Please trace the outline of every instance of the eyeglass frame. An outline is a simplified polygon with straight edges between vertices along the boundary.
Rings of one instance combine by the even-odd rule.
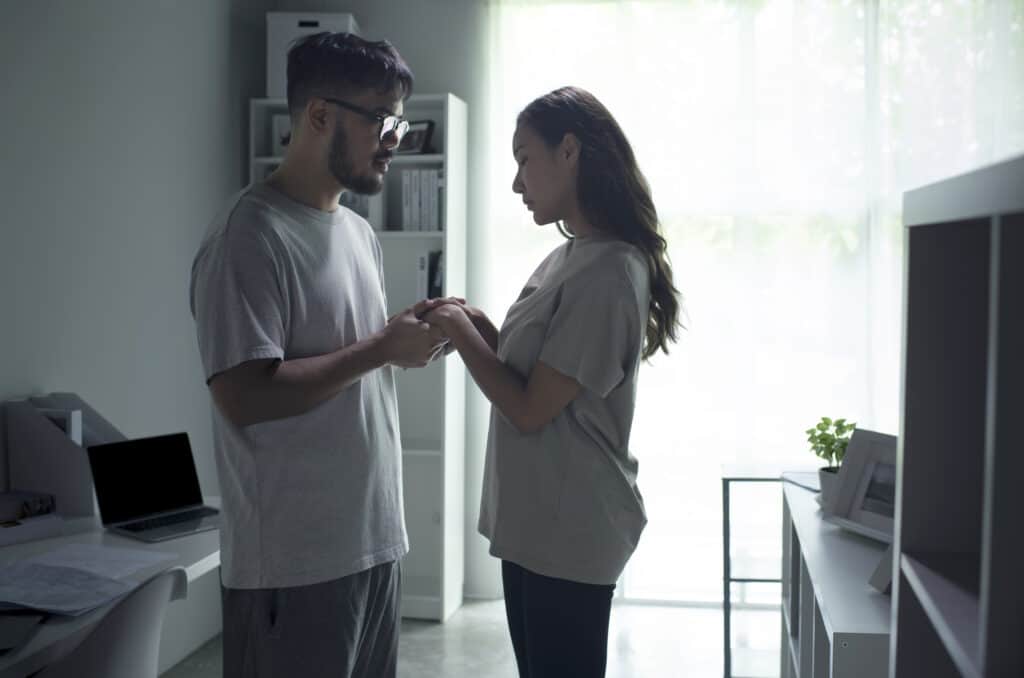
[[[379,139],[383,141],[386,135],[394,133],[396,137],[396,143],[400,144],[402,139],[408,131],[409,127],[409,122],[401,116],[393,115],[384,115],[338,99],[329,97],[321,97],[324,101],[334,104],[380,123]],[[384,131],[388,120],[395,120],[394,126],[391,129]]]

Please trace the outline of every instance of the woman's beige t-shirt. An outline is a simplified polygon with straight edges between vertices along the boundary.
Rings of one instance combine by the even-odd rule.
[[[635,548],[647,520],[636,480],[638,463],[627,449],[635,405],[637,377],[649,305],[649,274],[644,255],[633,245],[614,239],[597,236],[572,240],[553,251],[531,276],[516,303],[511,307],[498,337],[498,358],[526,379],[539,360],[583,385],[580,394],[548,424],[534,434],[521,434],[496,408],[492,407],[478,530],[491,541],[491,554],[543,575],[591,584],[614,585]]]

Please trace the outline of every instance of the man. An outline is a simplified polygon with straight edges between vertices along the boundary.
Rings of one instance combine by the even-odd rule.
[[[225,676],[395,676],[397,659],[400,559],[409,551],[403,516],[398,417],[392,366],[424,366],[443,344],[443,335],[416,317],[442,301],[425,301],[387,320],[380,247],[368,223],[337,203],[343,189],[365,194],[379,193],[393,151],[408,126],[400,117],[414,78],[398,52],[387,42],[368,42],[354,35],[322,33],[302,39],[288,52],[288,101],[293,133],[281,166],[265,180],[245,188],[212,223],[192,265],[191,302],[205,374],[212,395],[216,458],[223,500],[221,541]]]

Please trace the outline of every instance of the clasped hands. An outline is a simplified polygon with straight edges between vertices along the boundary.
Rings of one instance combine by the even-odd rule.
[[[482,312],[466,304],[466,300],[458,297],[440,297],[421,301],[390,318],[383,333],[387,341],[389,363],[403,368],[422,367],[454,349],[452,338],[461,328],[473,326],[475,317],[483,317]]]

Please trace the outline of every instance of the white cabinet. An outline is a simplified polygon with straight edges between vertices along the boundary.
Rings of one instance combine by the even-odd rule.
[[[824,521],[814,493],[784,482],[783,537],[781,678],[883,678],[887,676],[890,621],[890,598],[872,589],[868,581],[885,554],[886,546]]]
[[[287,82],[287,59],[288,51],[295,41],[307,36],[324,31],[360,34],[358,24],[352,14],[339,12],[275,12],[266,13],[267,58],[266,63],[266,93],[268,97],[285,97]]]
[[[444,621],[462,604],[464,579],[465,367],[456,353],[423,369],[397,370],[396,377],[402,437],[405,511],[411,551],[403,562],[402,616]],[[466,296],[467,106],[452,94],[415,94],[405,102],[404,117],[411,121],[431,120],[434,124],[429,154],[395,154],[377,207],[378,223],[373,223],[382,247],[389,314],[399,311],[421,299],[425,287],[443,295]],[[263,180],[282,160],[272,149],[273,117],[288,114],[284,99],[253,99],[250,106],[250,181]],[[413,224],[402,224],[403,170],[430,170],[439,175],[436,226],[431,230],[412,229]],[[440,261],[440,274],[433,275]]]

